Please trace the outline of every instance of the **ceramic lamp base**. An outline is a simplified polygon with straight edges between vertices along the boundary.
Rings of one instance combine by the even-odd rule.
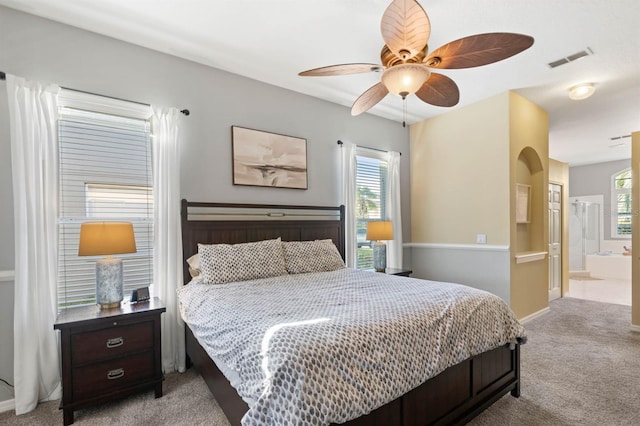
[[[373,249],[373,265],[377,273],[378,272],[384,272],[386,268],[386,244],[380,241],[379,241],[374,244]]]
[[[117,258],[107,258],[96,261],[96,303],[103,309],[107,309],[119,307],[120,303],[123,299],[123,267],[122,260]]]

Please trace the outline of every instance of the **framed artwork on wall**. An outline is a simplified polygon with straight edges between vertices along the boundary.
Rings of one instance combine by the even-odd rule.
[[[531,188],[530,185],[520,184],[516,184],[516,223],[530,223],[530,192]]]
[[[307,160],[306,139],[240,127],[232,125],[233,185],[243,185],[301,189],[307,189]]]

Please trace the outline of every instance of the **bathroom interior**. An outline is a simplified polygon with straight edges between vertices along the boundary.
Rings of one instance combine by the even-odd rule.
[[[602,197],[571,197],[569,204],[569,243],[570,285],[569,296],[579,298],[626,305],[631,305],[631,238],[609,239],[604,239],[603,230],[605,225]]]

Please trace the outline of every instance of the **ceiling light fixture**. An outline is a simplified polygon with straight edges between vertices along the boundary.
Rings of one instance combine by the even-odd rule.
[[[595,87],[594,83],[582,83],[569,88],[569,98],[573,100],[582,100],[587,98],[591,96],[595,91]]]
[[[421,64],[410,63],[406,63],[387,68],[383,73],[381,78],[383,83],[390,92],[403,98],[416,92],[421,88],[423,84],[427,81],[431,74],[428,68]]]

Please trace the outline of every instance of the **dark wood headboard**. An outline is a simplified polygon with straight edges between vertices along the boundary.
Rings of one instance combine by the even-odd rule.
[[[344,206],[330,207],[316,206],[269,205],[192,202],[183,199],[181,205],[183,259],[187,259],[198,251],[198,243],[207,244],[233,244],[258,241],[280,237],[284,241],[301,241],[321,239],[332,239],[344,259],[345,213]],[[187,265],[184,261],[184,279],[186,284],[190,279]]]

